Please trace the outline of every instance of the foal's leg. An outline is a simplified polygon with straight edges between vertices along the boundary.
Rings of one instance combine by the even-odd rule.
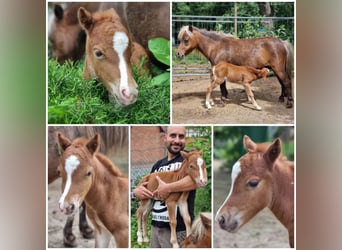
[[[177,241],[176,228],[177,224],[176,215],[177,210],[176,209],[176,202],[172,201],[171,202],[167,202],[167,206],[169,218],[170,227],[171,229],[171,234],[170,243],[172,244],[173,248],[179,248],[178,242]]]
[[[69,247],[75,247],[77,246],[76,239],[75,235],[72,233],[72,229],[74,217],[74,215],[70,215],[67,217],[67,221],[64,227],[63,232],[63,236],[64,234],[63,240],[64,246]]]
[[[191,233],[191,220],[188,209],[188,205],[187,200],[189,193],[187,192],[183,192],[179,200],[178,199],[178,204],[180,211],[182,217],[185,225],[186,227],[186,236],[188,237]]]
[[[211,98],[211,94],[213,90],[214,89],[215,89],[218,84],[218,82],[216,81],[212,81],[210,86],[207,88],[206,99],[205,104],[208,109],[212,108],[211,104],[212,105],[214,105],[214,103],[212,99]]]
[[[137,242],[140,246],[143,242],[148,244],[149,240],[147,226],[147,222],[148,216],[152,208],[152,200],[148,199],[150,200],[141,200],[140,205],[137,210],[136,214],[137,220]]]
[[[87,221],[86,214],[86,205],[84,201],[81,206],[79,220],[79,228],[81,232],[83,237],[87,239],[90,239],[94,237],[93,230],[89,225]]]
[[[261,110],[262,109],[256,102],[254,98],[254,96],[253,92],[252,92],[250,87],[250,83],[245,83],[247,82],[243,83],[243,85],[245,89],[248,96],[248,99],[251,100],[252,103],[257,110]]]
[[[101,227],[100,230],[95,229],[95,248],[108,248],[109,246],[110,241],[112,236],[112,234],[107,228],[103,227]]]
[[[147,201],[143,211],[142,218],[143,229],[142,234],[144,244],[149,242],[148,229],[147,230],[148,217],[152,208],[152,200],[150,199],[148,200]]]

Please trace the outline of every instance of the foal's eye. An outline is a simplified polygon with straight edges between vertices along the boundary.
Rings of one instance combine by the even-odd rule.
[[[104,57],[104,56],[103,52],[99,50],[95,50],[94,52],[95,56],[99,59]]]
[[[86,176],[91,176],[92,172],[91,174],[91,171],[88,171],[86,174]]]
[[[248,180],[247,186],[251,188],[256,188],[258,186],[259,182],[259,180],[250,180],[249,182]]]

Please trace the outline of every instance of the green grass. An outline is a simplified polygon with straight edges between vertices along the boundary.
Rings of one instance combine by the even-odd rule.
[[[170,121],[170,89],[169,81],[163,82],[154,81],[152,77],[146,76],[139,76],[137,73],[139,69],[133,68],[134,77],[139,87],[139,91],[138,100],[133,104],[123,108],[108,97],[108,93],[103,84],[95,80],[83,81],[83,63],[67,63],[63,65],[59,65],[55,60],[48,60],[48,123],[51,124],[168,124]]]

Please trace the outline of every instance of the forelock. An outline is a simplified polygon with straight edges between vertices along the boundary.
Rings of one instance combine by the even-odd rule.
[[[192,37],[192,32],[189,30],[189,26],[187,25],[185,26],[183,26],[180,31],[178,36],[178,40],[182,40],[182,39],[184,35],[185,34],[186,34],[190,37]]]

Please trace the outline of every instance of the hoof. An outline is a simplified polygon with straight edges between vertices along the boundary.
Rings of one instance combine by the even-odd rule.
[[[68,234],[64,235],[64,237],[63,242],[65,247],[69,247],[73,248],[77,246],[76,237],[72,234]]]
[[[80,229],[81,232],[83,237],[86,239],[90,239],[94,238],[94,233],[92,228],[87,225],[85,226],[84,226],[81,228]]]
[[[280,102],[284,102],[285,98],[284,100],[284,96],[280,96],[278,100]]]
[[[228,97],[221,96],[221,101],[223,102],[224,101],[228,101],[229,100]]]
[[[287,102],[286,107],[287,108],[292,108],[293,107],[293,103],[291,102]]]

